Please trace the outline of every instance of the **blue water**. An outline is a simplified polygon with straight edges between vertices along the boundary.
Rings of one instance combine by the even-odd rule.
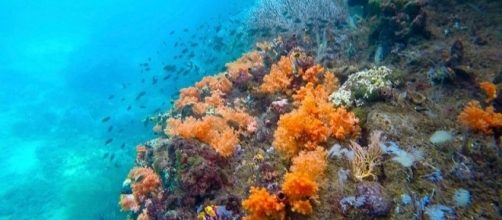
[[[117,204],[121,183],[134,161],[135,145],[152,138],[151,125],[145,125],[142,120],[160,110],[164,111],[169,108],[171,96],[176,90],[192,83],[207,74],[213,74],[224,66],[224,62],[236,58],[251,45],[237,46],[229,42],[236,41],[227,35],[228,30],[240,28],[242,20],[251,1],[214,0],[122,1],[101,0],[77,1],[56,0],[48,1],[25,1],[5,0],[0,2],[0,124],[0,220],[7,219],[124,219],[125,215],[120,213]],[[179,67],[197,65],[201,70],[162,81],[163,72],[162,67],[167,64],[173,64]],[[194,49],[196,56],[191,59],[183,58],[174,60],[173,56],[180,53],[181,48],[172,46],[176,41],[187,45],[195,41],[190,37],[195,34],[201,45]],[[213,37],[222,37],[226,43],[221,51],[212,51],[205,46]],[[202,62],[211,52],[216,59],[209,64]],[[136,101],[136,97],[140,91],[146,91],[146,95]],[[216,32],[213,26],[223,24],[223,29]],[[151,70],[147,72],[141,63],[148,63]],[[100,121],[108,115],[112,118],[106,122]],[[158,77],[158,83],[152,84],[153,76]],[[105,145],[105,141],[112,139],[112,143]]]

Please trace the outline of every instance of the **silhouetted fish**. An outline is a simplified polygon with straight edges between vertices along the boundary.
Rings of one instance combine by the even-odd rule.
[[[110,144],[113,140],[113,138],[111,138],[105,141],[105,145],[106,145]]]
[[[181,51],[183,54],[184,54],[188,52],[188,49],[186,48]]]
[[[169,35],[172,35],[176,32],[174,30],[170,32]]]
[[[168,72],[172,72],[176,71],[176,66],[174,65],[165,65],[163,68],[164,71]]]
[[[111,132],[113,130],[113,126],[109,126],[108,131],[109,132]]]
[[[103,157],[103,159],[106,159],[109,155],[109,153],[105,153]]]
[[[114,158],[116,156],[113,154],[111,154],[110,159],[111,162]]]
[[[106,117],[101,120],[102,122],[106,122],[110,120],[111,118],[112,117],[108,116]]]
[[[128,111],[131,110],[132,106],[130,104],[127,108]]]
[[[144,109],[147,107],[143,105],[140,105],[139,108]]]
[[[153,85],[157,84],[158,80],[155,76],[153,77],[152,78],[152,85]]]
[[[188,32],[188,29],[186,28],[182,30],[185,32]]]
[[[124,143],[121,145],[121,149],[124,149],[125,145],[125,143]]]
[[[172,75],[168,75],[164,77],[163,76],[163,80],[168,80],[171,76]]]
[[[145,91],[141,91],[136,97],[136,100],[138,100],[146,94],[146,92]]]
[[[107,98],[110,100],[114,98],[114,95],[111,95]]]

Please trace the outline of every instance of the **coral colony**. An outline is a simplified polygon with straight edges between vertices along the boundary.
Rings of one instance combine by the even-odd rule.
[[[461,79],[449,78],[452,71],[457,71],[464,58],[462,44],[454,43],[449,55],[437,66],[427,67],[421,74],[422,83],[410,80],[402,72],[399,65],[383,65],[386,56],[392,57],[393,46],[413,40],[430,38],[421,1],[391,5],[370,1],[364,11],[369,15],[382,11],[368,37],[375,50],[370,59],[373,65],[341,68],[320,58],[319,47],[326,47],[318,40],[287,35],[258,43],[254,49],[226,65],[222,72],[202,79],[191,87],[181,89],[179,97],[169,111],[152,117],[157,138],[138,146],[135,164],[124,182],[119,205],[132,219],[247,219],[372,219],[381,217],[399,219],[452,219],[462,216],[470,216],[474,219],[495,219],[499,210],[498,203],[502,202],[500,179],[488,179],[485,169],[497,170],[501,163],[495,153],[501,140],[488,141],[501,135],[502,118],[497,101],[497,85],[488,81],[466,81],[477,90],[477,95],[465,97],[457,110],[432,104],[434,99],[448,99],[433,92],[424,95],[425,88],[441,88],[445,83]],[[434,122],[444,118],[453,119],[441,126]],[[492,151],[491,161],[479,161]],[[297,24],[278,20],[283,27]],[[489,192],[483,192],[484,188],[494,188]],[[354,4],[367,1],[348,1]],[[399,20],[399,25],[392,25]]]

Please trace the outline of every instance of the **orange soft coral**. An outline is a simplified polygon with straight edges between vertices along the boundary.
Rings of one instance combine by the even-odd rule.
[[[243,218],[247,220],[256,219],[263,219],[272,218],[283,219],[284,213],[284,209],[285,205],[275,196],[269,193],[265,188],[261,188],[251,187],[249,197],[242,202],[243,208],[250,212],[250,215]]]
[[[281,116],[278,122],[278,127],[275,132],[273,146],[282,152],[289,156],[293,156],[302,148],[313,149],[320,144],[324,142],[330,137],[334,137],[338,139],[343,139],[359,134],[360,129],[358,125],[358,120],[353,113],[347,111],[343,108],[335,108],[324,99],[317,97],[311,92],[307,92],[305,96],[301,98],[302,102],[299,108]]]
[[[140,167],[136,167],[130,171],[129,175],[129,179],[131,179],[133,195],[137,198],[140,198],[158,190],[161,184],[160,178],[152,169],[148,168]]]
[[[475,131],[480,131],[486,134],[493,134],[493,129],[502,127],[502,114],[494,112],[494,108],[490,106],[483,110],[480,105],[478,101],[470,101],[461,113],[459,114],[458,119],[460,123],[469,128]]]
[[[233,86],[231,81],[226,77],[224,75],[220,74],[221,75],[213,76],[207,76],[205,77],[200,81],[196,83],[195,87],[201,90],[207,88],[212,91],[214,91],[218,90],[224,93],[227,93],[231,91],[232,87]]]
[[[192,104],[197,102],[199,101],[200,91],[196,88],[192,87],[188,87],[190,88],[187,88],[180,90],[180,98],[176,101],[175,106],[178,108],[180,108],[186,105]]]
[[[309,82],[316,83],[318,80],[319,75],[324,72],[324,68],[321,65],[317,64],[313,66],[312,66],[305,71],[301,71],[300,73],[304,81]]]
[[[285,179],[282,185],[282,190],[287,197],[291,207],[292,207],[292,211],[304,214],[310,214],[312,211],[312,206],[309,200],[314,198],[314,200],[319,196],[317,195],[319,188],[318,184],[325,171],[327,166],[326,151],[321,147],[317,147],[311,151],[303,151],[293,159],[293,164],[290,169],[290,172],[285,175]]]
[[[238,79],[243,76],[240,75],[243,74],[249,75],[249,69],[254,68],[258,68],[263,66],[263,59],[260,53],[256,51],[252,51],[252,52],[247,53],[237,60],[231,63],[226,63],[227,71],[231,79],[234,81],[238,80]]]
[[[282,91],[286,90],[289,86],[291,82],[291,78],[293,71],[293,66],[291,60],[287,56],[282,56],[278,63],[272,65],[269,75],[268,73],[263,79],[263,83],[259,87],[258,91],[265,93],[270,93]]]
[[[481,82],[480,85],[481,89],[483,89],[486,95],[486,102],[488,102],[488,103],[492,101],[496,98],[497,94],[496,93],[496,85],[492,83],[485,81],[486,82]]]
[[[224,118],[215,116],[208,115],[200,119],[196,119],[193,117],[188,117],[183,121],[179,119],[169,119],[168,126],[165,131],[167,135],[178,135],[185,138],[195,138],[209,145],[222,156],[227,157],[231,155],[239,141],[237,135],[232,128],[230,128]]]
[[[308,178],[315,180],[322,176],[327,167],[327,159],[326,161],[327,153],[322,147],[317,147],[311,151],[304,151],[300,152],[297,156],[292,159],[292,165],[289,170],[294,173],[301,173],[308,176]]]
[[[131,211],[136,212],[138,211],[140,207],[134,195],[132,194],[121,194],[120,196],[120,200],[119,204],[121,208],[121,211]]]

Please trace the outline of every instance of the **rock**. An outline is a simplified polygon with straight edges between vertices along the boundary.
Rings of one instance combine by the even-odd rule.
[[[379,183],[375,182],[363,182],[359,184],[358,183],[357,187],[357,196],[355,196],[359,199],[364,198],[364,205],[362,209],[368,212],[368,215],[375,216],[387,216],[390,212],[392,208],[392,204],[391,200],[383,191],[383,187]]]

